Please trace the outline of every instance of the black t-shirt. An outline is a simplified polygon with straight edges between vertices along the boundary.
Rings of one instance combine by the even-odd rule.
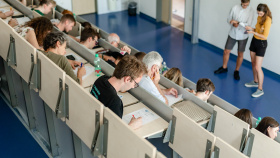
[[[118,95],[114,87],[110,84],[108,80],[110,77],[104,75],[100,77],[95,81],[95,82],[90,93],[102,103],[107,107],[109,108],[116,114],[121,118],[122,118],[123,114],[123,105],[122,101]]]

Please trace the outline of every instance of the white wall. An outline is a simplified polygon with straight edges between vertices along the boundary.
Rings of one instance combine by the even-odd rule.
[[[227,38],[230,27],[226,22],[230,9],[236,4],[241,4],[240,0],[230,0],[232,1],[226,0],[200,0],[200,9],[199,32],[199,38],[211,44],[223,49]],[[251,0],[251,6],[256,10],[257,5],[260,3],[266,3],[271,10],[273,18],[272,22],[273,21],[268,39],[268,47],[264,59],[263,63],[263,67],[268,69],[280,75],[280,66],[279,62],[280,58],[279,48],[280,26],[280,12],[279,8],[280,0]],[[185,33],[191,34],[192,25],[189,19],[192,15],[192,0],[187,0],[186,5],[186,16]],[[245,54],[244,55],[244,59],[250,61],[249,47],[252,38],[252,34],[248,41]],[[237,45],[233,48],[232,53],[236,55],[237,53]],[[256,14],[255,19],[253,23],[253,27],[256,24],[257,14]]]
[[[97,8],[98,14],[103,14],[107,13],[120,11],[127,10],[128,6],[129,0],[97,0]]]
[[[57,4],[65,9],[72,11],[72,0],[55,0]]]
[[[140,9],[140,13],[141,12],[155,19],[156,19],[156,6],[157,0],[138,0],[138,7],[140,7],[139,11]]]

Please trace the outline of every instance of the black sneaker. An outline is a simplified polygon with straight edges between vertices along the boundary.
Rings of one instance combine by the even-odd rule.
[[[215,71],[214,70],[214,74],[217,74],[224,73],[228,72],[228,69],[227,68],[223,68],[222,65],[220,68]]]
[[[239,71],[234,71],[234,79],[236,80],[240,80]]]

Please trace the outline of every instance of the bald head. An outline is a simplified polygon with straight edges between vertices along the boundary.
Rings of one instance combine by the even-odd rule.
[[[113,45],[113,46],[118,47],[118,45],[120,41],[120,40],[119,36],[115,33],[110,33],[112,34],[109,34],[108,38],[108,42]]]

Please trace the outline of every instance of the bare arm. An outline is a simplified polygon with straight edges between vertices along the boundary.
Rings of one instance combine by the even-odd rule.
[[[34,30],[28,30],[28,32],[26,34],[25,39],[32,45],[37,49],[43,49],[41,48],[40,47],[37,40]]]

